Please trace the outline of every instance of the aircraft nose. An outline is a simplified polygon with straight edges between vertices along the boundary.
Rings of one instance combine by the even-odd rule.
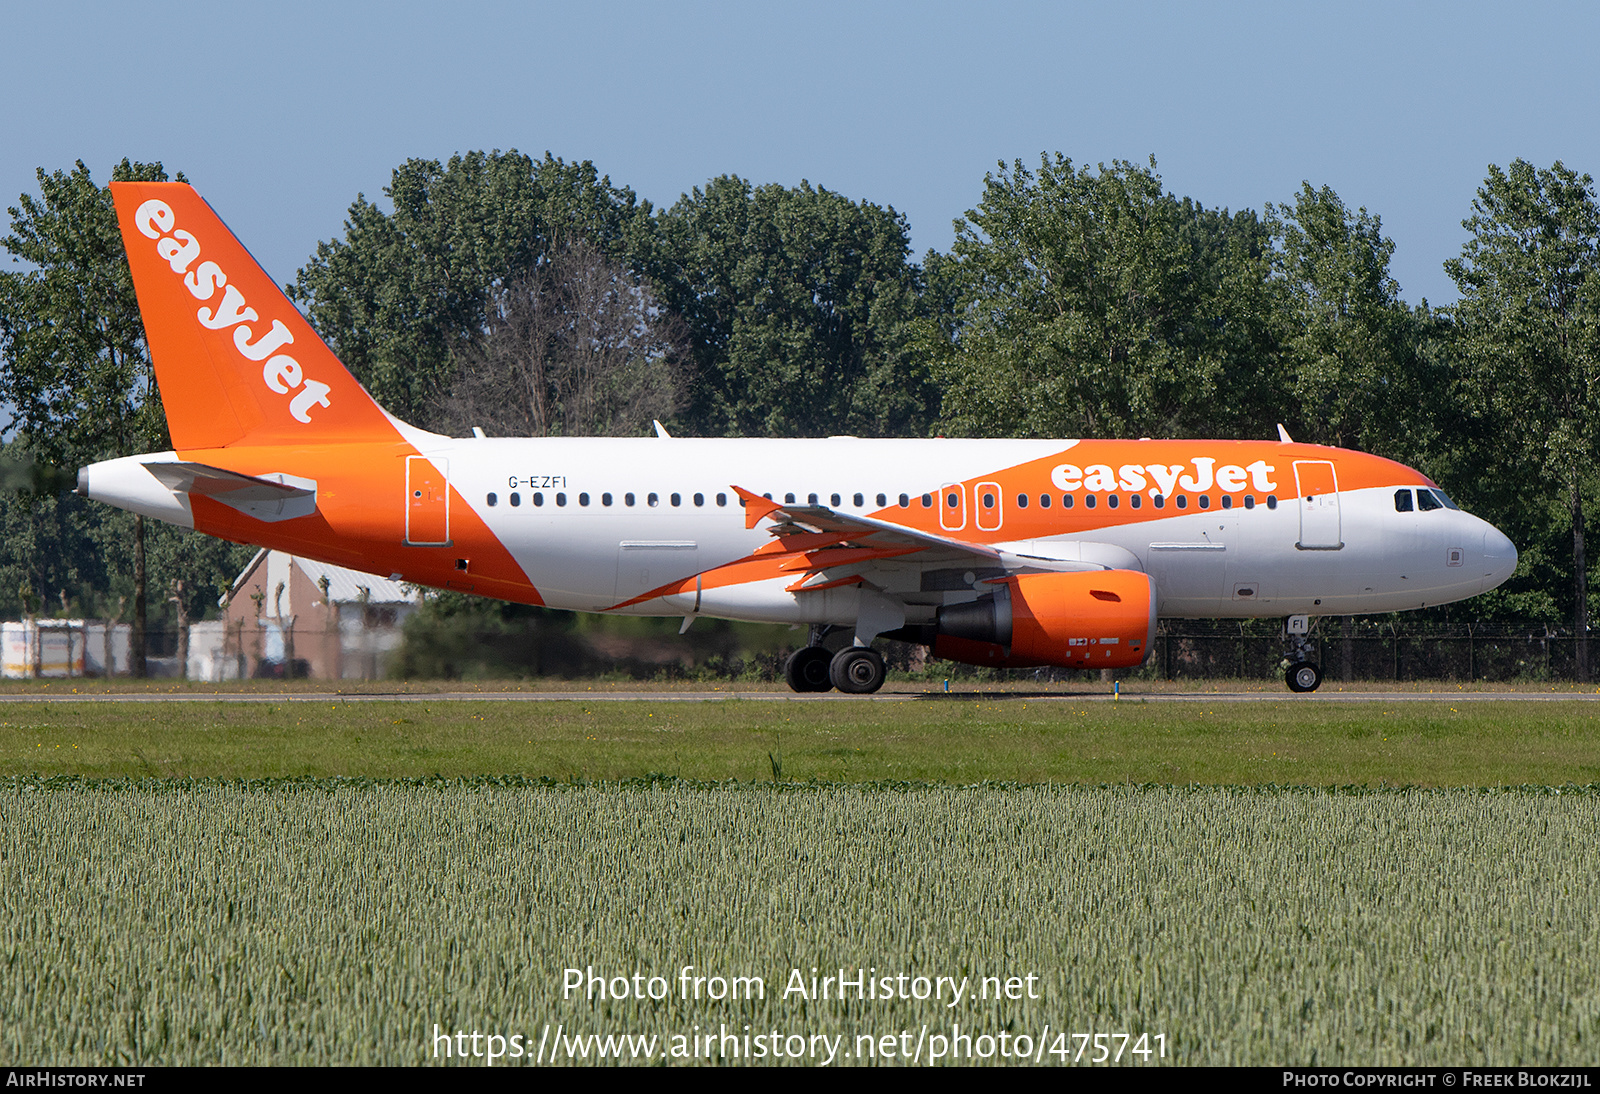
[[[1483,538],[1484,581],[1480,591],[1487,591],[1499,586],[1509,578],[1516,568],[1518,553],[1510,539],[1493,526],[1486,526]]]

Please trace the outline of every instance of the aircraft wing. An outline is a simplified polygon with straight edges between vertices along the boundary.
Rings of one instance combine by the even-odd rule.
[[[832,546],[880,550],[897,555],[920,552],[917,562],[937,563],[976,560],[992,565],[1001,562],[1003,553],[986,545],[934,534],[865,516],[842,513],[828,507],[777,503],[733,485],[736,494],[746,502],[746,526],[753,527],[763,517],[770,517],[775,523],[767,530],[780,541],[797,536],[828,535]]]

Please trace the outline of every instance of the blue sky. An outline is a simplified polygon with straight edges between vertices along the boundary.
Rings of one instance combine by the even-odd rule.
[[[1290,200],[1305,179],[1379,215],[1397,247],[1392,268],[1409,302],[1450,303],[1456,292],[1440,264],[1459,253],[1472,198],[1490,163],[1562,161],[1579,172],[1600,173],[1596,51],[1600,5],[1571,3],[1098,3],[731,3],[41,4],[0,1],[8,49],[0,123],[0,197],[35,189],[34,168],[63,169],[82,157],[101,181],[121,156],[160,161],[186,173],[279,282],[291,279],[319,241],[341,234],[345,210],[359,191],[378,199],[393,167],[406,159],[496,147],[584,160],[659,206],[719,173],[793,185],[802,179],[904,212],[917,254],[951,244],[951,220],[975,204],[995,162],[1060,151],[1079,163],[1155,157],[1167,188],[1211,206],[1253,207]]]

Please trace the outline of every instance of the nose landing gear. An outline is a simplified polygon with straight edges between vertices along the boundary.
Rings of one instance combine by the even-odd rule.
[[[1285,629],[1288,648],[1285,660],[1285,679],[1289,690],[1298,693],[1314,692],[1322,681],[1322,669],[1312,660],[1316,652],[1316,645],[1310,634],[1310,618],[1304,614],[1287,617]]]
[[[1322,675],[1319,666],[1307,661],[1299,661],[1290,665],[1286,673],[1286,681],[1290,690],[1299,693],[1315,691],[1321,683]]]

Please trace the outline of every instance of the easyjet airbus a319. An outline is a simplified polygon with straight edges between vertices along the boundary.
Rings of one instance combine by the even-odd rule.
[[[429,587],[578,611],[809,624],[813,641],[790,658],[786,677],[796,691],[875,692],[885,674],[872,640],[884,636],[928,644],[937,656],[981,665],[1130,668],[1150,656],[1158,617],[1284,617],[1301,659],[1289,668],[1290,688],[1313,690],[1321,670],[1305,658],[1308,617],[1414,609],[1470,597],[1507,580],[1517,551],[1498,529],[1458,509],[1427,476],[1386,459],[1342,449],[1280,441],[723,439],[647,438],[449,438],[409,426],[378,406],[192,187],[178,183],[111,184],[175,451],[102,461],[79,472],[79,493],[156,519]]]

